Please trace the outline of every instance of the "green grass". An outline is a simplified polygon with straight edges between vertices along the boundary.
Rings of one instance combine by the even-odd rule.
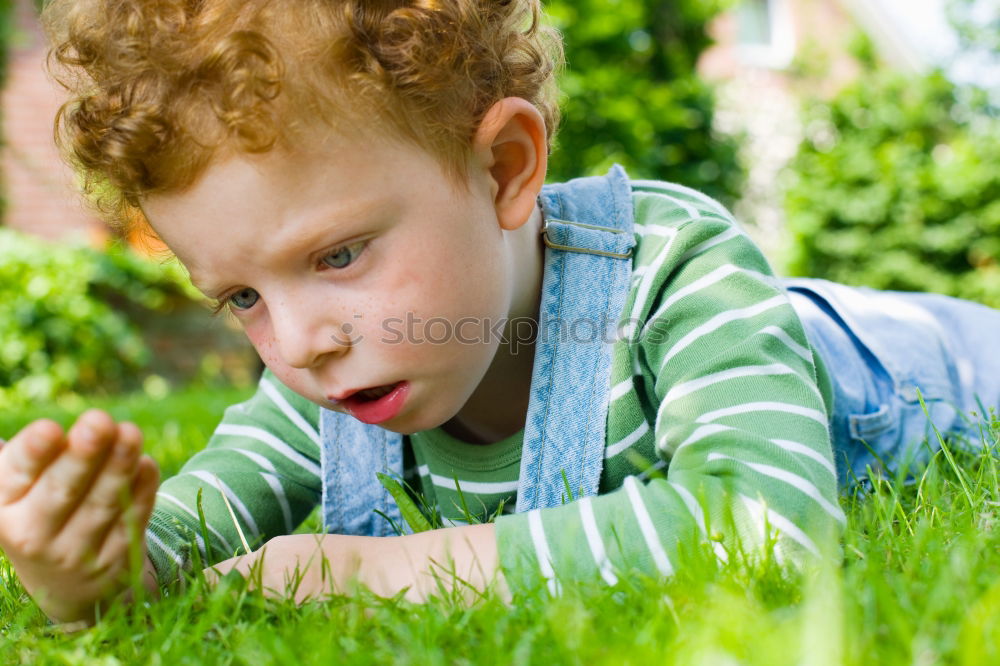
[[[137,423],[143,430],[146,451],[152,454],[159,464],[164,477],[175,474],[186,459],[204,445],[228,406],[247,399],[253,393],[253,387],[241,389],[204,387],[175,392],[162,399],[152,398],[142,392],[119,397],[95,399],[87,402],[86,406],[105,410],[118,420],[128,420]],[[42,407],[22,409],[12,413],[0,411],[0,438],[8,439],[28,422],[41,418],[50,418],[68,428],[84,408],[75,409]]]
[[[469,608],[447,598],[421,606],[365,595],[300,606],[265,599],[231,578],[212,591],[195,581],[184,591],[175,588],[160,602],[112,610],[94,629],[67,635],[52,628],[16,583],[4,559],[0,562],[0,662],[40,664],[326,664],[330,663],[453,664],[865,664],[1000,663],[1000,536],[997,529],[1000,504],[1000,466],[993,454],[1000,432],[999,422],[984,426],[978,452],[952,451],[951,457],[938,453],[914,483],[877,482],[870,493],[842,498],[849,525],[843,544],[843,562],[791,577],[769,563],[750,567],[696,567],[667,582],[624,576],[618,587],[567,586],[564,596],[553,600],[541,592],[519,598],[509,606],[490,596]],[[244,397],[242,392],[194,391],[178,393],[154,404],[142,396],[106,405],[117,417],[135,419],[147,433],[149,448],[169,473],[208,436],[225,405]],[[6,435],[40,412],[0,417],[0,435]],[[68,423],[71,412],[53,416]]]

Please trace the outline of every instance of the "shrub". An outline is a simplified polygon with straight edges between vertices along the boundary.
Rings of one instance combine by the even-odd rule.
[[[617,0],[613,4],[605,0],[553,0],[545,4],[552,23],[564,33],[567,67],[561,79],[563,118],[548,171],[552,180],[563,180],[582,175],[604,173],[613,162],[622,163],[633,177],[676,181],[701,190],[730,204],[738,197],[745,175],[738,159],[739,139],[715,134],[713,127],[715,100],[713,89],[694,75],[698,56],[711,43],[704,29],[708,21],[729,4],[729,0]]]
[[[124,312],[168,311],[175,303],[193,298],[196,293],[177,263],[155,263],[118,247],[103,252],[84,247],[50,244],[10,230],[0,229],[0,407],[63,398],[78,393],[107,393],[134,387],[151,356],[135,324]]]
[[[865,75],[829,103],[812,103],[805,111],[806,138],[786,173],[786,210],[794,244],[788,268],[791,273],[888,289],[933,291],[977,300],[1000,308],[1000,125],[981,91],[953,86],[940,72],[916,78],[887,73]]]

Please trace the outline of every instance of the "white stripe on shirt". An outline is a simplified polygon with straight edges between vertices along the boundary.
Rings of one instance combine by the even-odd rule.
[[[692,188],[675,183],[664,183],[663,181],[647,180],[632,180],[631,184],[633,188],[638,188],[657,193],[665,191],[671,191],[681,194],[685,194],[694,198],[711,210],[712,212],[721,216],[728,221],[732,221],[732,215],[719,203],[703,193]]]
[[[657,448],[670,456],[675,456],[682,448],[697,442],[707,437],[721,432],[734,431],[732,427],[719,424],[709,424],[700,426],[694,430],[688,438],[675,447],[671,449],[668,441],[657,442]]]
[[[650,316],[642,331],[643,336],[649,327],[658,324],[657,320],[671,307],[684,298],[716,284],[731,275],[736,274],[749,275],[755,279],[768,284],[773,281],[773,277],[730,264],[726,264],[717,268],[706,275],[692,282],[673,293],[666,299],[662,303],[654,314]]]
[[[832,462],[817,451],[807,446],[800,443],[788,440],[778,439],[772,439],[771,441],[782,449],[809,457],[819,463],[836,478],[836,473],[835,468]]]
[[[182,556],[171,549],[150,530],[146,530],[145,535],[147,542],[157,547],[170,559],[176,563],[179,567],[183,567],[185,562]],[[207,554],[203,554],[203,558],[207,560]],[[199,546],[200,550],[204,551],[203,546]]]
[[[526,513],[530,534],[539,564],[541,575],[546,579],[549,592],[554,596],[560,596],[560,587],[553,570],[553,562],[546,538],[539,508]]]
[[[636,224],[633,228],[634,233],[643,236],[649,235],[652,236],[669,236],[673,232],[672,228],[659,225],[646,225]]]
[[[786,470],[770,465],[754,463],[716,452],[711,452],[706,459],[710,462],[721,460],[729,460],[747,466],[761,474],[784,482],[796,488],[811,498],[821,506],[825,512],[842,524],[846,524],[846,517],[841,509],[824,498],[818,489],[813,483],[802,477]]]
[[[255,540],[261,536],[260,532],[257,526],[256,522],[246,506],[236,493],[215,474],[201,470],[197,470],[185,473],[196,477],[209,484],[224,494],[229,499],[231,504],[236,507]]]
[[[609,446],[605,450],[605,459],[609,459],[617,455],[630,447],[640,439],[645,433],[650,431],[650,427],[644,419],[638,427],[629,434],[617,442]]]
[[[697,524],[702,534],[707,537],[710,541],[717,558],[722,562],[728,562],[728,553],[723,544],[711,538],[707,531],[707,525],[705,520],[703,507],[701,505],[687,488],[677,482],[669,481],[668,483],[678,494]]]
[[[649,193],[656,197],[660,197],[681,208],[690,220],[695,220],[699,219],[704,216],[690,203],[677,198],[660,189]]]
[[[676,238],[676,230],[672,229],[673,233],[667,237],[667,240],[650,265],[640,281],[631,312],[631,319],[634,320],[640,319],[639,314],[645,306],[645,303],[656,277],[670,253],[673,242]]]
[[[176,505],[200,523],[200,519],[198,515],[195,511],[188,507],[177,498],[163,491],[156,492],[157,497],[171,502]],[[206,527],[221,543],[227,555],[235,554],[236,550],[221,533],[217,530],[206,520]],[[194,533],[195,538],[200,550],[205,554],[206,548],[203,537],[195,531]]]
[[[579,510],[582,526],[595,562],[600,571],[602,577],[606,583],[613,586],[619,581],[613,571],[613,568],[607,556],[603,541],[601,538],[594,514],[590,496],[579,499],[577,503]]]
[[[630,378],[622,381],[617,384],[610,390],[609,397],[609,402],[613,402],[628,393],[634,387],[634,381],[630,376]]]
[[[766,401],[746,403],[704,413],[696,419],[696,423],[707,423],[731,416],[757,412],[774,411],[793,414],[811,419],[826,427],[830,424],[825,414],[818,410],[789,403]]]
[[[260,474],[270,487],[274,494],[278,502],[281,509],[284,521],[286,534],[290,534],[294,529],[292,522],[292,518],[291,509],[284,489],[278,477],[272,474],[262,472]]]
[[[744,232],[734,226],[728,228],[723,232],[694,246],[686,251],[678,261],[678,265],[683,265],[692,258],[714,247],[732,239],[744,236]]]
[[[248,458],[260,467],[274,474],[277,474],[277,470],[270,460],[259,454],[245,449],[237,448],[230,449],[231,450],[241,454]]]
[[[703,376],[675,385],[669,389],[660,406],[660,411],[664,410],[663,406],[697,391],[712,385],[733,379],[747,377],[781,375],[789,374],[798,375],[796,371],[784,364],[777,363],[765,365],[743,366],[731,368],[715,373]]]
[[[261,380],[260,385],[263,391],[274,403],[286,417],[291,422],[311,440],[318,446],[320,445],[320,438],[318,433],[290,404],[275,386],[266,380]]]
[[[636,477],[627,475],[623,483],[635,516],[648,549],[658,570],[665,576],[673,575],[674,570],[663,547],[638,488]]]
[[[272,434],[258,427],[251,426],[227,424],[223,423],[219,425],[215,431],[215,435],[242,437],[255,440],[273,449],[278,453],[306,471],[313,477],[321,478],[321,471],[319,465],[298,452]]]
[[[464,480],[459,480],[460,488],[462,492],[466,491],[477,494],[493,494],[515,492],[518,488],[518,480],[502,482],[479,482]],[[430,473],[429,465],[422,465],[417,469],[422,477],[429,477],[434,485],[456,491],[456,479]]]
[[[740,320],[749,319],[769,310],[789,303],[785,295],[778,295],[745,308],[728,310],[718,314],[692,330],[671,347],[660,363],[660,370],[661,374],[664,368],[669,361],[682,351],[702,337],[709,335],[729,323]]]
[[[775,325],[770,325],[758,331],[758,335],[764,334],[773,336],[781,341],[800,357],[811,364],[813,363],[813,356],[811,351],[797,342],[783,329]]]
[[[773,527],[779,532],[797,542],[815,555],[819,555],[819,549],[809,536],[790,520],[761,503],[745,495],[740,494],[739,497],[752,516],[757,522],[761,535],[766,538],[764,530],[765,523]]]

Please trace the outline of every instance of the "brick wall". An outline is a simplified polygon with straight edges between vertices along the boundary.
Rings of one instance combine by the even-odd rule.
[[[53,120],[63,98],[63,90],[47,74],[44,66],[47,48],[32,0],[15,0],[17,16],[17,33],[10,52],[7,84],[0,98],[4,138],[0,160],[6,206],[2,223],[10,227],[55,241],[77,238],[98,247],[108,242],[109,234],[104,224],[86,209],[75,187],[72,171],[59,157],[53,138]],[[178,302],[170,313],[157,315],[130,311],[129,316],[142,330],[155,358],[150,370],[180,382],[198,374],[204,357],[211,354],[220,376],[240,384],[253,380],[259,368],[259,359],[238,327],[222,318],[211,318],[206,308],[191,302]],[[154,243],[136,243],[138,249],[160,250]]]
[[[780,7],[788,33],[791,58],[785,64],[769,66],[741,51],[736,13],[732,11],[720,15],[709,28],[715,44],[704,52],[698,64],[699,75],[719,85],[716,120],[719,130],[744,134],[746,141],[743,158],[748,169],[748,179],[740,200],[734,207],[737,215],[747,226],[748,231],[780,271],[788,246],[779,173],[796,152],[803,133],[799,118],[800,100],[813,96],[829,97],[857,75],[859,66],[846,51],[846,46],[857,27],[854,17],[843,5],[843,0],[771,0],[772,8]]]
[[[53,120],[62,98],[61,88],[49,78],[44,69],[46,47],[32,0],[15,0],[17,33],[11,47],[7,83],[0,100],[4,136],[0,164],[2,170],[5,206],[3,223],[10,227],[51,239],[64,239],[75,235],[97,246],[107,238],[106,228],[95,216],[87,211],[73,186],[73,173],[60,159],[53,141]]]

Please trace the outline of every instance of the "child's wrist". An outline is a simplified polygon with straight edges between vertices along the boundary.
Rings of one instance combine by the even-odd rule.
[[[119,584],[112,586],[101,597],[89,602],[65,603],[52,603],[52,597],[40,599],[39,608],[46,614],[50,628],[63,633],[73,633],[93,626],[100,615],[113,604],[120,603],[130,606],[135,602],[134,587],[123,580]],[[147,553],[144,557],[143,566],[140,578],[145,592],[155,598],[159,598],[159,587],[154,568]]]

